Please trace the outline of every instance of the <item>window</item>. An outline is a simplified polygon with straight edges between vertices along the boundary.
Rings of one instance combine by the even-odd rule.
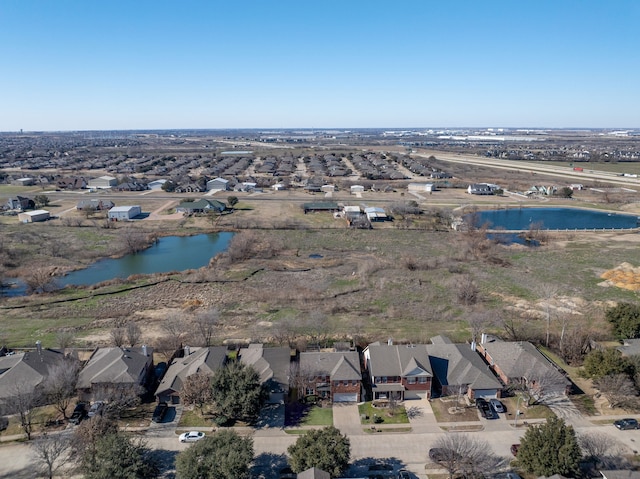
[[[409,384],[416,384],[416,378],[414,377],[411,377],[407,378],[408,385]]]
[[[381,377],[380,378],[380,382],[383,383],[387,383],[387,377],[385,376]]]
[[[419,380],[419,384],[425,384],[427,383],[427,379],[429,378],[425,377],[420,377]]]

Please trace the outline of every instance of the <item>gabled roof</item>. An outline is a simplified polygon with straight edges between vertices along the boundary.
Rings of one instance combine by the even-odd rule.
[[[200,199],[192,202],[184,202],[179,204],[178,208],[183,209],[196,210],[215,209],[221,211],[225,211],[226,207],[222,202],[215,200],[204,199]]]
[[[212,376],[218,369],[222,368],[226,360],[227,352],[227,348],[222,346],[216,347],[188,348],[189,354],[181,358],[174,359],[169,366],[164,376],[155,393],[158,396],[171,391],[180,392],[187,377],[193,374],[202,373]]]
[[[331,380],[362,380],[359,356],[357,352],[353,351],[347,352],[304,352],[300,354],[300,368],[309,374],[317,376],[329,376]]]
[[[509,378],[524,378],[529,381],[548,375],[562,377],[564,383],[569,384],[568,380],[562,376],[546,357],[532,344],[526,341],[518,342],[510,342],[495,340],[496,341],[481,343],[493,361],[502,371]]]
[[[282,347],[264,348],[262,344],[252,344],[247,348],[242,348],[239,352],[239,360],[244,364],[252,367],[257,371],[260,376],[260,380],[263,384],[271,380],[277,382],[284,390],[288,389],[291,354],[290,348],[286,347]]]
[[[433,376],[426,345],[422,344],[414,345],[392,345],[372,344],[368,346],[370,360],[369,367],[371,375],[376,377],[387,376],[418,376],[429,377]]]
[[[32,351],[0,357],[0,399],[8,398],[15,394],[20,390],[36,388],[48,375],[48,371],[51,366],[64,359],[64,355],[60,352],[48,349],[42,349],[39,351]]]
[[[443,342],[430,345],[428,347],[430,354],[432,368],[439,381],[443,385],[469,385],[473,389],[501,389],[502,385],[479,355],[466,344],[457,344]]]
[[[146,347],[147,356],[143,354],[144,348],[126,348],[110,347],[108,348],[99,348],[93,353],[85,366],[80,372],[77,385],[78,389],[90,389],[93,384],[103,384],[107,383],[122,384],[137,384],[143,372],[147,367],[148,363],[152,362],[153,348]]]
[[[315,467],[311,468],[297,474],[297,479],[331,479],[330,474],[322,470]]]

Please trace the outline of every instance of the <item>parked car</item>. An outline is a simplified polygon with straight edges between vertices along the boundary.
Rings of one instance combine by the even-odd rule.
[[[88,412],[88,417],[92,417],[97,415],[101,415],[104,408],[104,402],[102,401],[95,401],[91,406]]]
[[[398,471],[398,479],[411,479],[411,475],[410,474],[407,470],[403,469],[402,469]]]
[[[295,479],[297,478],[297,474],[295,472],[294,473],[290,467],[286,467],[279,470],[279,479]]]
[[[444,461],[446,458],[446,450],[441,448],[431,448],[429,451],[429,459],[434,462],[438,463]]]
[[[639,424],[637,420],[633,418],[626,418],[624,419],[618,420],[613,423],[615,427],[616,427],[620,430],[637,429],[639,429]]]
[[[506,410],[503,404],[500,400],[494,398],[489,401],[491,406],[497,413],[504,413],[507,411]]]
[[[510,450],[513,456],[516,457],[519,449],[520,448],[520,444],[512,444]]]
[[[186,432],[180,435],[179,437],[179,441],[183,443],[186,442],[195,442],[204,438],[205,437],[205,433],[200,431],[189,431],[191,432]]]
[[[76,425],[80,423],[85,417],[87,412],[85,403],[78,403],[75,407],[73,412],[69,420],[70,423]]]
[[[152,420],[153,422],[158,423],[162,422],[168,410],[168,404],[165,402],[160,402],[155,408],[153,413]]]
[[[486,419],[494,419],[498,417],[497,415],[488,402],[482,398],[478,398],[476,401],[476,405],[479,410],[482,417]]]

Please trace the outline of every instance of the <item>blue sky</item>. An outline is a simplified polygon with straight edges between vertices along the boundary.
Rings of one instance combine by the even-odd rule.
[[[510,127],[579,127],[640,128],[640,32],[640,2],[636,0],[593,1],[589,0],[432,1],[286,0],[182,1],[0,0],[0,131],[197,128],[320,128],[473,126]]]

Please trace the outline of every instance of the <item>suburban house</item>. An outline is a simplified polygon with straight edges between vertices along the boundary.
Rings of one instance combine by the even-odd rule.
[[[206,185],[206,191],[226,191],[229,185],[229,181],[223,178],[219,177],[208,181]]]
[[[144,345],[140,347],[125,348],[115,347],[99,348],[95,350],[79,374],[77,385],[80,400],[86,401],[99,399],[104,389],[115,387],[140,386],[145,387],[150,384],[154,374],[153,349]]]
[[[310,212],[336,212],[342,209],[336,202],[312,202],[308,203],[304,203],[302,207],[303,207],[304,213],[306,214]]]
[[[209,211],[216,211],[220,213],[226,209],[226,205],[220,201],[208,199],[201,199],[196,201],[190,202],[183,202],[179,204],[176,208],[176,212],[181,212],[187,214],[197,213],[201,213]]]
[[[157,179],[159,180],[155,180],[148,183],[148,188],[152,190],[158,190],[162,189],[163,185],[169,180],[163,179]]]
[[[335,185],[331,184],[326,184],[321,186],[321,191],[327,193],[335,192],[336,190],[336,189]]]
[[[108,216],[109,220],[114,221],[125,221],[130,220],[134,218],[142,213],[141,206],[117,206],[112,208],[108,212]]]
[[[15,196],[17,197],[12,197],[8,199],[7,205],[9,209],[14,210],[24,210],[31,209],[35,208],[35,203],[32,199],[25,197],[19,196]]]
[[[494,186],[485,183],[480,184],[472,184],[468,186],[467,191],[469,194],[480,195],[494,195],[494,188],[491,187]]]
[[[480,343],[476,345],[476,350],[483,358],[505,385],[519,385],[526,386],[534,395],[560,395],[565,394],[569,391],[571,383],[534,345],[526,341],[514,342],[507,342],[487,334],[482,334]]]
[[[434,388],[443,396],[463,394],[472,400],[481,397],[487,399],[500,397],[503,386],[479,355],[467,344],[455,344],[446,336],[437,336],[431,339],[432,344],[427,346],[434,378]]]
[[[403,400],[407,399],[430,398],[431,394],[433,375],[427,346],[423,344],[398,345],[374,343],[366,347],[363,352],[365,367],[369,376],[374,400],[385,399]]]
[[[90,199],[86,200],[82,200],[77,203],[76,208],[77,210],[81,211],[87,208],[91,208],[97,211],[101,211],[108,210],[114,207],[116,205],[112,201],[108,200],[96,199]]]
[[[408,186],[408,191],[411,192],[418,192],[416,193],[424,192],[428,192],[430,193],[436,189],[433,183],[409,183]]]
[[[224,366],[227,358],[227,348],[222,346],[214,347],[193,347],[185,346],[182,357],[178,357],[172,360],[162,380],[156,390],[155,395],[159,401],[170,402],[174,404],[180,404],[180,396],[184,382],[187,377],[197,373],[201,373],[212,376],[218,370]]]
[[[350,186],[350,193],[353,194],[360,194],[364,192],[364,186],[362,185],[354,185]]]
[[[48,220],[50,217],[50,212],[46,210],[34,210],[30,211],[22,212],[18,214],[18,220],[23,223],[30,223],[44,221]]]
[[[328,352],[304,352],[300,353],[297,375],[298,396],[315,395],[321,398],[326,398],[333,402],[360,402],[362,395],[362,377],[359,354],[355,351],[340,352],[336,351]]]
[[[5,401],[18,394],[30,393],[40,386],[48,376],[50,367],[64,360],[72,361],[75,359],[68,358],[61,352],[49,349],[43,348],[38,340],[35,350],[21,353],[6,352],[0,358],[0,403]]]
[[[89,188],[104,189],[108,189],[116,186],[118,182],[116,178],[111,176],[101,176],[101,177],[90,179],[87,186]]]
[[[269,392],[269,397],[268,402],[275,404],[283,404],[288,395],[289,387],[289,379],[291,364],[291,349],[287,347],[269,347],[265,348],[262,344],[251,344],[246,348],[241,348],[238,354],[240,362],[255,369],[259,374],[261,383],[266,385]]]

